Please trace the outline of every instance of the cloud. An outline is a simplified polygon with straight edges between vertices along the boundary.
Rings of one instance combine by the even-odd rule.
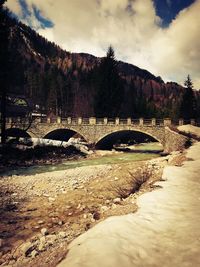
[[[37,31],[48,39],[57,43],[62,47],[69,51],[76,52],[86,52],[100,56],[104,56],[107,48],[111,43],[114,46],[117,58],[134,64],[150,71],[156,75],[160,75],[166,80],[173,80],[182,83],[189,72],[195,82],[195,86],[200,88],[200,78],[199,80],[200,67],[199,63],[200,59],[200,39],[198,35],[200,24],[200,0],[196,0],[192,5],[179,13],[168,28],[162,28],[162,20],[157,16],[154,4],[152,0],[75,0],[47,0],[43,1],[39,0],[26,0],[27,5],[31,15],[22,21],[32,25]],[[22,12],[18,1],[8,0],[7,4],[10,9],[21,18]],[[51,28],[44,28],[44,24],[35,16],[33,7],[36,7],[42,17],[52,22]],[[167,1],[169,5],[171,1]]]
[[[157,36],[153,52],[153,54],[158,56],[154,57],[153,65],[158,67],[161,74],[167,76],[179,81],[183,81],[187,74],[191,74],[194,80],[199,80],[200,67],[199,63],[200,59],[200,40],[198,36],[200,24],[200,18],[199,14],[200,10],[200,1],[198,0],[192,5],[188,8],[181,11],[174,21],[170,24],[169,28],[160,31]],[[200,87],[200,83],[195,83],[196,86]]]
[[[8,0],[6,3],[7,7],[24,23],[28,25],[36,30],[40,30],[40,29],[53,27],[53,23],[37,8],[34,3],[29,3],[28,1],[24,0]]]
[[[14,0],[10,0],[6,2],[6,5],[14,14],[19,15],[20,15],[21,17],[22,13],[21,7],[18,1]]]

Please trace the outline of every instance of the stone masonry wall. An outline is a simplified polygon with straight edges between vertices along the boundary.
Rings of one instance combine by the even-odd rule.
[[[46,122],[35,121],[31,126],[27,132],[31,137],[43,138],[49,133],[60,129],[73,130],[83,136],[88,143],[95,144],[103,138],[108,135],[115,132],[131,130],[141,132],[151,136],[157,140],[163,145],[166,152],[170,152],[178,150],[182,150],[185,148],[185,144],[188,138],[180,134],[175,132],[168,128],[168,125],[170,125],[166,119],[163,125],[156,125],[153,118],[148,125],[144,124],[140,119],[140,124],[132,124],[128,122],[124,124],[120,124],[117,119],[112,123],[97,123],[95,118],[88,123],[82,123],[82,120],[79,119],[76,123],[62,122],[58,120],[52,123]],[[17,124],[14,127],[20,128]]]
[[[165,152],[169,152],[169,153],[173,151],[182,151],[185,147],[185,145],[188,140],[188,138],[176,132],[175,132],[167,127],[165,129],[165,147],[164,145]]]
[[[163,127],[140,126],[134,125],[136,126],[120,125],[75,125],[59,124],[55,123],[51,124],[45,123],[40,123],[36,125],[33,125],[28,131],[28,135],[29,133],[31,137],[38,137],[43,138],[49,133],[56,130],[61,129],[66,129],[73,130],[83,136],[88,143],[96,144],[99,141],[106,136],[112,133],[120,131],[136,131],[144,133],[151,136],[160,142],[164,147],[165,139],[165,128]]]

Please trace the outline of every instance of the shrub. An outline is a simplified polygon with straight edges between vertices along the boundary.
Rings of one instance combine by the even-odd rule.
[[[129,172],[130,177],[127,179],[126,184],[117,184],[113,186],[112,187],[113,191],[117,194],[117,196],[123,199],[127,198],[128,196],[140,190],[141,186],[151,178],[153,174],[151,169],[147,168],[147,166],[144,166],[144,168],[137,171],[138,172],[133,173]]]

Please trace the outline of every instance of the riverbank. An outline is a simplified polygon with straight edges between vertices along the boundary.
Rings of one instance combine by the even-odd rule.
[[[0,176],[8,173],[13,174],[18,173],[19,176],[22,173],[33,173],[51,171],[76,167],[76,165],[81,167],[87,165],[87,162],[93,160],[93,165],[116,163],[120,162],[142,160],[147,160],[158,156],[162,151],[162,146],[158,143],[146,143],[138,145],[133,146],[129,146],[129,152],[125,154],[125,153],[121,151],[111,150],[90,150],[84,145],[80,143],[74,142],[65,142],[63,146],[60,146],[62,142],[58,141],[46,140],[47,145],[38,145],[29,147],[24,145],[9,145],[4,147],[0,147]],[[47,141],[51,142],[47,144]]]
[[[0,262],[14,266],[55,266],[59,260],[58,254],[61,258],[65,255],[67,245],[76,237],[94,226],[94,225],[112,215],[122,215],[135,212],[137,208],[136,200],[139,195],[147,191],[154,189],[154,182],[160,179],[164,167],[168,164],[179,164],[182,160],[183,155],[179,154],[172,157],[160,158],[145,162],[132,162],[120,164],[91,166],[81,167],[70,170],[43,173],[32,175],[19,175],[5,176],[0,179],[1,219],[0,225],[1,233],[0,237],[1,253],[1,260]],[[134,180],[133,176],[141,178],[145,175],[144,171],[145,169],[147,181],[135,194],[131,191],[137,180]]]
[[[19,168],[31,167],[32,166],[52,165],[60,163],[64,160],[76,160],[85,158],[86,154],[82,152],[72,145],[67,147],[45,146],[41,146],[29,147],[22,145],[17,145],[15,146],[11,145],[7,145],[4,147],[0,147],[0,175],[5,172]]]

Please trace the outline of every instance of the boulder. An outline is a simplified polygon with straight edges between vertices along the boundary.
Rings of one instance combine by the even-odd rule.
[[[48,231],[47,228],[42,228],[41,231],[41,233],[43,236],[48,235]]]
[[[115,198],[114,200],[113,198],[113,203],[116,204],[120,204],[121,202],[121,198]]]

